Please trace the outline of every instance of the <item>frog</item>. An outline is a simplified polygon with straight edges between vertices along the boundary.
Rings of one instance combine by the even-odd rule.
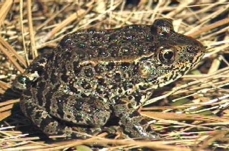
[[[149,129],[149,119],[142,117],[139,111],[144,104],[153,94],[155,90],[163,87],[175,81],[187,73],[200,62],[204,54],[205,48],[202,43],[191,37],[179,33],[175,31],[171,19],[164,18],[154,19],[154,21],[151,25],[141,24],[134,24],[112,29],[103,29],[99,30],[91,29],[70,33],[63,37],[55,48],[51,51],[39,55],[22,74],[18,75],[13,84],[14,88],[21,91],[20,104],[20,108],[25,116],[44,133],[48,136],[53,136],[60,135],[66,138],[85,138],[105,132],[111,133],[115,131],[117,127],[125,134],[131,138],[152,140],[159,136],[151,129]],[[108,124],[113,122],[114,124]]]

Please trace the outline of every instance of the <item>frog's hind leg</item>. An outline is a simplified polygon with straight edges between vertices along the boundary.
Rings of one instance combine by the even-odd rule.
[[[67,94],[62,92],[54,92],[53,96],[52,97],[52,101],[47,104],[45,105],[47,105],[46,109],[48,110],[48,108],[51,110],[47,111],[54,116],[65,121],[72,123],[76,125],[85,125],[93,127],[102,127],[106,124],[110,117],[111,113],[110,107],[108,103],[102,100],[94,98],[95,97],[85,96],[84,98],[80,98],[74,95]]]
[[[26,95],[22,95],[21,102],[20,100],[20,105],[21,109],[25,116],[27,116],[33,123],[35,125],[40,129],[47,135],[49,136],[54,135],[59,135],[63,136],[64,140],[66,138],[88,138],[90,135],[95,134],[99,133],[101,129],[97,128],[83,127],[72,127],[68,126],[63,122],[62,122],[48,113],[42,106],[40,106],[36,103],[35,102],[31,96]],[[85,135],[88,134],[90,134],[89,135]]]

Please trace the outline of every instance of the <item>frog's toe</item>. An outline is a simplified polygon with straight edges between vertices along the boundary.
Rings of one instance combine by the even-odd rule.
[[[156,140],[160,139],[160,138],[159,134],[155,132],[151,129],[147,128],[146,130],[144,126],[136,125],[134,125],[134,127],[137,133],[134,133],[135,137],[134,139],[138,139],[151,140]]]

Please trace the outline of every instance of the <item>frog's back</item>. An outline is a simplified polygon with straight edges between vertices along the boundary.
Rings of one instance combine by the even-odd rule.
[[[151,33],[150,32],[150,27],[152,26],[146,25],[132,25],[121,28],[105,30],[105,31],[88,30],[84,32],[79,32],[67,35],[63,38],[60,43],[60,51],[71,51],[71,53],[77,53],[80,61],[97,60],[103,60],[108,62],[110,61],[136,58],[145,54],[150,53],[150,48],[154,45],[154,41]]]

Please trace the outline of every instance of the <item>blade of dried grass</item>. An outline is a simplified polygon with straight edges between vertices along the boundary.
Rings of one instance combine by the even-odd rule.
[[[60,23],[54,28],[53,29],[52,31],[47,34],[48,35],[44,37],[40,43],[44,43],[45,42],[49,39],[53,37],[57,32],[61,30],[69,24],[77,19],[80,19],[83,15],[84,17],[84,15],[87,11],[85,12],[84,10],[80,10],[78,11],[75,13],[74,13],[66,19]]]
[[[14,104],[19,102],[19,98],[18,100],[8,100],[10,101],[0,103],[0,121],[1,121],[6,118],[10,116],[11,114],[11,109],[13,108]]]
[[[141,110],[141,115],[154,119],[158,119],[173,120],[193,120],[197,121],[212,122],[229,122],[229,119],[225,118],[217,117],[207,116],[196,114],[187,114],[181,113],[183,114],[175,113],[170,113],[156,112],[148,111],[150,112],[142,111]]]
[[[173,11],[172,11],[166,15],[170,18],[172,18],[177,14],[178,14],[183,10],[189,6],[189,5],[195,1],[192,0],[185,0],[187,1],[182,1],[178,7]]]
[[[23,21],[23,10],[24,2],[25,1],[21,0],[20,1],[19,5],[20,13],[19,19],[20,17],[19,22],[20,20],[20,26],[22,34],[21,33],[23,48],[25,56],[25,60],[26,64],[27,65],[31,64],[29,63],[28,54],[29,53],[27,49],[26,44],[25,35],[27,35],[23,33],[25,33]]]
[[[21,58],[17,53],[13,47],[1,37],[0,36],[0,40],[1,46],[0,44],[0,49],[9,59],[12,63],[18,70],[19,71],[22,73],[23,71],[22,67],[20,66],[14,58],[15,56],[17,60],[21,62],[19,63],[22,63],[23,66],[26,67],[26,63],[25,63],[24,59]]]
[[[226,19],[223,19],[214,23],[210,24],[199,29],[192,33],[188,34],[189,36],[196,37],[202,33],[208,32],[209,31],[213,29],[216,29],[218,27],[229,24],[229,18],[224,18]]]
[[[13,3],[13,0],[9,0],[5,1],[0,9],[0,28],[2,24],[3,22],[4,24],[4,21],[7,15],[8,14]]]
[[[8,83],[6,83],[2,81],[0,81],[0,86],[4,91],[10,88],[12,86]],[[1,93],[0,92],[0,94],[1,94]]]
[[[56,147],[52,146],[51,148],[52,148],[55,150],[64,149],[62,148],[67,148],[84,144],[86,145],[90,145],[92,144],[105,146],[108,144],[118,145],[117,147],[117,148],[120,147],[119,145],[125,145],[134,147],[135,145],[135,148],[140,147],[146,147],[152,149],[158,150],[179,151],[177,150],[191,151],[191,150],[185,147],[182,147],[169,145],[167,144],[172,144],[175,142],[173,141],[138,141],[123,139],[125,140],[117,140],[111,139],[101,138],[97,136],[93,136],[92,138],[86,140],[82,140],[74,141],[74,140],[66,142],[56,143],[54,144],[58,146]],[[43,150],[46,151],[46,149]]]
[[[35,39],[34,37],[35,35],[33,27],[32,13],[31,8],[32,7],[31,4],[31,0],[27,0],[27,13],[28,11],[27,15],[29,27],[29,33],[30,37],[31,49],[33,56],[33,58],[37,57],[38,55],[36,47]]]

